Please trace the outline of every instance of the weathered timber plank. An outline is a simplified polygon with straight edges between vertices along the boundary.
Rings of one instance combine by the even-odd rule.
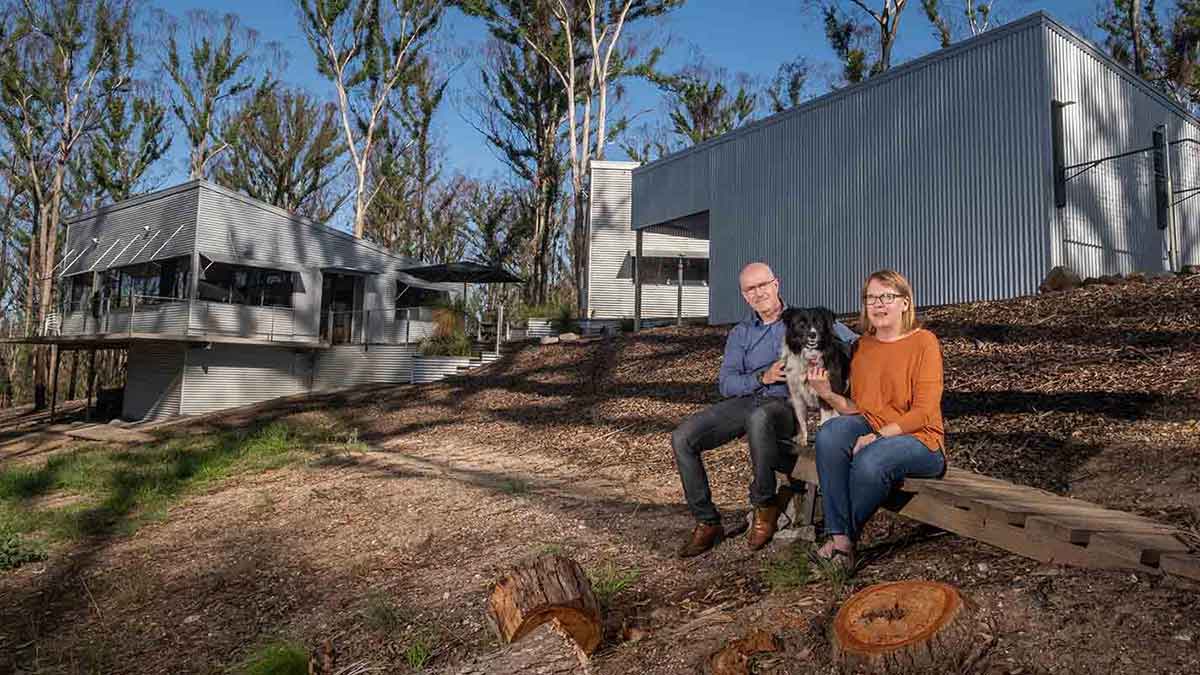
[[[914,495],[898,512],[902,515],[949,531],[964,537],[974,539],[1041,562],[1100,569],[1127,569],[1147,571],[1144,566],[1102,551],[1095,551],[1066,542],[1033,535],[1020,528],[1012,527],[1003,521],[989,518],[985,510],[963,509],[943,501],[931,492]]]
[[[1172,534],[1172,528],[1149,521],[1142,522],[1119,519],[1099,518],[1084,514],[1079,515],[1058,513],[1056,514],[1032,516],[1025,521],[1026,531],[1048,538],[1057,539],[1079,545],[1089,545],[1092,536],[1097,533],[1110,532],[1137,534]]]
[[[1087,548],[1101,553],[1156,569],[1160,567],[1161,556],[1165,553],[1186,553],[1189,548],[1173,535],[1105,532],[1093,534]]]
[[[1193,553],[1167,553],[1161,555],[1159,559],[1160,569],[1165,573],[1193,580],[1200,581],[1200,555]]]

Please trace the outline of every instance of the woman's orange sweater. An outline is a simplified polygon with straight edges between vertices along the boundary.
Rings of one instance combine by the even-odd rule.
[[[851,366],[850,397],[875,431],[891,423],[896,423],[904,433],[912,434],[931,450],[944,450],[944,426],[941,408],[943,389],[943,361],[939,341],[933,333],[920,329],[895,342],[882,342],[870,334],[860,337]]]

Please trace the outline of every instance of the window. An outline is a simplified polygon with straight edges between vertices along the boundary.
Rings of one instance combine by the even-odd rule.
[[[153,304],[187,298],[190,269],[190,258],[182,257],[110,269],[101,273],[99,286],[101,293],[107,300],[110,308],[128,307],[136,295],[138,305]],[[76,300],[72,287],[72,302]]]
[[[449,292],[411,286],[402,282],[398,282],[397,293],[395,304],[396,309],[419,307],[432,307],[449,301],[450,297]]]
[[[643,257],[641,261],[642,283],[646,285],[676,285],[678,281],[678,271],[679,257]],[[708,279],[708,260],[701,258],[683,258],[683,282],[685,286],[696,285],[707,285]]]
[[[293,274],[287,271],[239,266],[213,262],[204,269],[198,287],[198,298],[208,301],[258,306],[291,307],[294,288]]]
[[[90,306],[92,291],[92,274],[88,273],[68,277],[69,286],[64,296],[66,303],[65,312],[75,312],[87,310]]]

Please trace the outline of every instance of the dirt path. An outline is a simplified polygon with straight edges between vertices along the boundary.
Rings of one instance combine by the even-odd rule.
[[[787,552],[782,546],[751,554],[739,538],[698,559],[679,561],[671,553],[690,525],[674,475],[635,478],[632,471],[615,469],[603,475],[533,451],[507,456],[473,438],[452,442],[399,436],[374,448],[234,480],[179,505],[165,519],[126,538],[94,543],[69,557],[0,576],[0,672],[217,673],[238,662],[251,648],[278,637],[313,645],[332,639],[342,666],[361,660],[389,672],[407,672],[415,644],[433,653],[425,668],[456,674],[499,648],[484,622],[483,605],[489,584],[505,566],[525,556],[553,550],[570,556],[609,586],[605,642],[593,662],[593,673],[696,673],[709,653],[753,628],[766,628],[781,639],[784,651],[762,658],[755,672],[800,673],[829,668],[822,628],[838,597],[826,583],[771,593],[762,570]],[[877,559],[855,583],[923,576],[959,583],[987,609],[981,668],[999,672],[1195,672],[1200,606],[1195,590],[1155,579],[1048,568],[948,536],[922,537],[902,524],[893,533],[914,535],[905,545],[876,547]],[[732,518],[739,516],[735,501],[725,504]]]

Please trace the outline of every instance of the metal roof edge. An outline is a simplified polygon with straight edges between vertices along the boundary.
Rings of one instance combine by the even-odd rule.
[[[403,264],[410,266],[418,266],[422,264],[406,257],[397,255],[369,242],[342,231],[281,208],[253,198],[231,189],[209,181],[198,181],[201,187],[221,195],[265,211],[289,218],[292,222],[316,230],[318,234],[326,234],[344,239],[373,252],[399,261]]]
[[[194,189],[198,189],[204,181],[198,180],[191,180],[186,182],[135,196],[128,199],[103,205],[68,217],[63,220],[63,225],[69,225],[82,221],[151,202]]]

